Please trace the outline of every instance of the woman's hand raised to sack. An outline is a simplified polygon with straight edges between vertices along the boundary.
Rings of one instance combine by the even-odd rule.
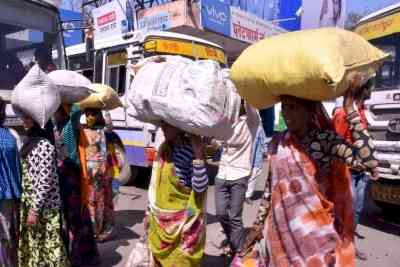
[[[194,154],[195,159],[202,160],[206,159],[205,158],[205,144],[202,138],[202,137],[195,135],[191,135],[190,140],[191,138],[191,143],[193,148]]]

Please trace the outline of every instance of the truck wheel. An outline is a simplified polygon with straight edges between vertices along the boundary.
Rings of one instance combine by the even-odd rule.
[[[113,178],[119,181],[121,185],[124,185],[128,183],[131,179],[132,172],[128,161],[126,155],[125,151],[121,145],[117,143],[114,143],[115,150],[118,161],[120,172],[118,176]]]

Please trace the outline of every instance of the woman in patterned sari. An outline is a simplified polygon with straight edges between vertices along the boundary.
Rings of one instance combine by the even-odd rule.
[[[112,144],[106,141],[105,122],[101,110],[88,108],[84,111],[86,119],[86,124],[83,124],[80,130],[79,145],[79,157],[81,165],[82,182],[81,185],[81,199],[82,205],[88,207],[96,239],[100,242],[109,241],[112,237],[114,225],[114,210],[112,184],[113,170],[114,169],[111,163],[110,156],[115,155]]]
[[[330,122],[321,103],[282,95],[282,111],[289,131],[275,135],[268,151],[269,172],[264,195],[256,220],[245,241],[241,251],[233,261],[232,266],[282,267],[295,266],[330,266],[351,267],[355,266],[355,254],[353,242],[353,225],[351,187],[349,172],[345,165],[374,173],[377,166],[373,153],[372,140],[360,123],[360,117],[353,107],[353,90],[349,90],[345,97],[344,105],[355,142],[352,146],[331,130]]]
[[[204,252],[206,228],[206,214],[205,205],[208,182],[204,158],[204,145],[200,137],[186,137],[184,132],[166,123],[161,123],[165,138],[165,142],[161,145],[158,156],[153,168],[153,175],[149,189],[148,240],[151,253],[156,266],[169,267],[195,267],[200,266]]]
[[[67,254],[61,235],[61,203],[59,181],[57,170],[56,150],[54,146],[50,141],[52,133],[44,131],[40,126],[29,117],[23,117],[24,126],[27,130],[27,140],[21,149],[22,167],[23,167],[22,186],[23,191],[21,200],[20,227],[20,235],[18,257],[19,255],[19,266],[28,267],[62,267],[69,266]]]

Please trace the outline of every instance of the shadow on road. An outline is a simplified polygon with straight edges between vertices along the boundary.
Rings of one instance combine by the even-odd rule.
[[[207,214],[207,225],[212,224],[219,222],[219,221],[216,215],[215,215],[208,213]]]
[[[116,240],[127,240],[134,239],[138,238],[138,235],[129,229],[129,227],[130,229],[133,225],[142,223],[145,214],[144,210],[118,210],[120,211],[115,211],[115,216],[116,220],[115,221]]]
[[[144,216],[144,210],[120,210],[115,212],[115,237],[110,241],[105,243],[99,244],[100,253],[102,256],[102,262],[101,266],[107,267],[112,266],[117,266],[123,259],[121,254],[116,250],[120,247],[129,246],[129,240],[135,239],[139,238],[139,235],[130,229],[133,225],[142,223]]]
[[[204,267],[218,266],[222,267],[225,266],[229,266],[230,263],[230,259],[226,258],[227,257],[209,255],[205,254],[204,257],[204,259],[202,265]]]
[[[365,206],[364,213],[361,218],[361,224],[368,227],[390,234],[400,236],[400,220],[399,211],[398,207],[391,207],[389,206],[384,210],[378,207],[372,199],[370,191],[370,186],[368,186],[367,191],[368,192],[365,201]]]

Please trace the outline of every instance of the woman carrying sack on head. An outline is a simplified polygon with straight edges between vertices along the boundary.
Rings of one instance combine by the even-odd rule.
[[[62,105],[55,114],[55,118],[57,126],[56,142],[60,181],[61,194],[66,225],[66,235],[69,251],[69,255],[72,266],[93,265],[100,263],[99,254],[88,206],[82,205],[81,196],[81,185],[82,181],[80,164],[78,152],[79,130],[79,122],[81,115],[81,110],[76,104],[71,107],[68,105]]]
[[[25,116],[23,118],[24,126],[27,131],[27,140],[21,149],[21,154],[23,170],[22,184],[21,215],[20,235],[18,257],[19,255],[19,266],[29,267],[46,266],[53,266],[62,267],[69,266],[68,255],[61,236],[61,204],[59,180],[57,172],[57,165],[56,150],[54,146],[50,141],[53,133],[43,130],[31,117]]]
[[[166,140],[161,146],[155,163],[153,167],[153,174],[149,191],[148,238],[148,242],[155,266],[170,267],[195,267],[201,265],[205,246],[206,224],[206,215],[205,204],[208,185],[208,178],[204,158],[204,144],[200,137],[193,136],[189,139],[182,130],[163,122],[161,126]]]
[[[106,141],[105,128],[105,122],[100,109],[86,108],[84,111],[86,118],[86,124],[82,125],[79,138],[79,156],[81,165],[82,175],[81,193],[82,205],[88,206],[96,239],[100,242],[109,241],[112,237],[114,226],[114,210],[112,186],[112,180],[114,168],[113,164],[115,153],[112,144]]]
[[[272,266],[277,267],[300,266],[332,266],[351,267],[355,266],[353,214],[350,176],[346,165],[376,174],[377,161],[373,155],[372,141],[367,131],[360,123],[360,116],[354,108],[354,90],[350,89],[346,94],[344,104],[348,122],[351,126],[353,137],[357,142],[350,144],[331,130],[330,121],[321,103],[289,96],[282,96],[282,111],[288,130],[274,136],[268,152],[268,163],[270,167],[264,194],[255,223],[248,234],[240,253],[236,257],[231,266]]]

